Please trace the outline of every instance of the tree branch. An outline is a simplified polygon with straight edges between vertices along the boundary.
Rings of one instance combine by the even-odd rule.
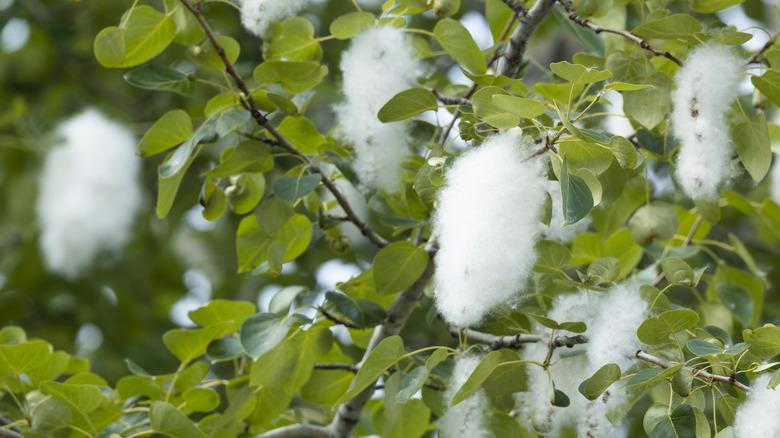
[[[388,309],[387,316],[384,323],[376,328],[371,339],[361,362],[362,364],[374,348],[385,338],[399,334],[412,312],[423,295],[424,289],[432,276],[435,268],[433,260],[431,260],[420,278],[408,289],[400,294]],[[352,399],[338,407],[337,413],[328,428],[333,437],[342,438],[348,437],[359,420],[360,414],[366,402],[371,398],[375,389],[373,383]]]
[[[759,58],[770,48],[772,47],[780,36],[780,31],[778,31],[773,34],[765,44],[749,59],[747,63],[750,64],[757,63]]]
[[[515,335],[499,336],[470,329],[459,329],[451,326],[450,331],[451,335],[457,337],[462,334],[468,340],[490,345],[491,349],[508,348],[515,349],[521,348],[523,344],[543,342],[548,342],[549,338],[542,335],[520,333]],[[552,344],[554,348],[565,347],[571,348],[575,345],[589,342],[585,335],[576,335],[574,336],[558,336],[554,338]]]
[[[363,329],[367,327],[361,327],[357,325],[341,319],[331,313],[322,306],[319,306],[317,309],[326,319],[338,325],[342,325],[348,328],[355,329]]]
[[[304,154],[292,145],[270,122],[257,107],[253,97],[245,82],[237,72],[227,56],[225,51],[216,38],[200,9],[200,4],[195,5],[189,0],[180,0],[181,4],[190,11],[204,31],[210,43],[220,58],[226,69],[227,74],[231,77],[241,92],[241,103],[249,112],[258,125],[267,130],[274,138],[279,146],[301,159],[307,166],[308,171],[313,174],[318,174],[322,176],[322,183],[333,196],[341,207],[348,218],[369,241],[380,248],[386,246],[388,242],[374,231],[364,222],[358,216],[348,201],[337,187],[334,182],[329,179],[325,173]]]
[[[329,363],[325,364],[315,364],[314,367],[315,369],[324,370],[339,370],[348,371],[356,374],[359,370],[359,368],[350,364],[338,363]]]
[[[499,74],[513,78],[517,76],[520,70],[528,41],[533,33],[553,6],[557,0],[538,0],[530,10],[522,17],[518,26],[515,30],[510,39],[508,47],[499,68]]]
[[[751,391],[749,387],[736,380],[737,379],[733,377],[713,374],[703,370],[693,367],[685,367],[692,372],[695,377],[699,377],[711,382],[717,382],[731,385],[747,393]],[[669,368],[677,364],[652,355],[641,350],[638,350],[634,356],[638,359],[653,364],[665,369]]]
[[[566,11],[569,19],[580,26],[587,28],[597,33],[609,33],[618,35],[637,44],[642,48],[652,53],[657,56],[662,56],[681,66],[683,64],[681,60],[670,53],[670,52],[657,49],[650,45],[648,41],[628,31],[607,28],[600,26],[585,18],[577,15],[571,0],[559,0]]]

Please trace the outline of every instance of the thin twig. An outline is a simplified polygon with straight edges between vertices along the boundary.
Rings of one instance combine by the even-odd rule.
[[[359,368],[353,365],[341,363],[329,363],[327,364],[315,364],[313,368],[320,370],[339,370],[348,371],[356,374],[359,370]]]
[[[759,58],[769,49],[775,44],[778,38],[780,38],[780,30],[773,34],[765,44],[748,60],[747,64],[757,63]]]
[[[441,94],[437,89],[431,89],[432,93],[438,100],[446,105],[467,105],[471,104],[470,99],[463,97],[454,97],[448,96]]]
[[[348,201],[337,187],[319,167],[312,163],[310,159],[291,144],[270,122],[257,107],[253,97],[245,82],[237,72],[228,58],[224,49],[220,44],[200,10],[200,3],[193,5],[190,0],[179,0],[189,10],[205,32],[208,39],[225,66],[227,74],[231,77],[241,92],[241,103],[249,112],[258,125],[267,130],[276,140],[279,146],[306,162],[308,171],[313,174],[318,174],[322,176],[322,183],[331,193],[350,220],[369,241],[380,248],[385,246],[389,243],[361,220]]]
[[[521,19],[519,24],[510,38],[508,47],[502,59],[499,69],[499,74],[512,78],[516,77],[520,70],[529,39],[544,18],[558,0],[538,0],[534,5]]]
[[[455,337],[462,335],[468,340],[489,345],[491,349],[509,348],[514,349],[522,348],[523,344],[543,342],[549,342],[549,337],[535,334],[527,334],[521,333],[514,335],[499,336],[470,329],[459,329],[451,326],[450,331],[451,335]],[[564,347],[571,348],[575,345],[589,342],[585,335],[576,335],[574,336],[556,336],[552,341],[552,347],[557,348]]]
[[[328,311],[324,307],[320,306],[317,310],[328,320],[335,323],[335,324],[344,326],[348,328],[355,329],[364,329],[367,327],[362,327],[339,318]]]
[[[710,382],[717,382],[731,385],[747,393],[751,391],[749,387],[736,380],[735,377],[712,374],[712,373],[693,367],[685,367],[692,372],[695,377],[699,377]],[[638,350],[634,356],[638,359],[653,364],[665,369],[675,366],[677,364],[652,355],[641,350]]]
[[[648,41],[628,31],[612,29],[600,26],[587,19],[576,14],[576,12],[570,0],[560,0],[561,4],[565,9],[569,19],[580,26],[587,28],[597,33],[609,33],[618,35],[639,45],[641,48],[650,52],[657,56],[662,56],[681,66],[683,65],[681,60],[669,52],[657,49],[651,45]]]

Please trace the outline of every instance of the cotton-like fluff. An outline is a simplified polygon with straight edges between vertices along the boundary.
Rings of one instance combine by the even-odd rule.
[[[57,132],[64,140],[63,144],[52,149],[47,156],[41,177],[37,209],[39,223],[42,232],[40,243],[47,267],[52,271],[73,279],[102,253],[119,251],[128,239],[141,202],[141,191],[138,180],[140,161],[135,152],[135,139],[132,133],[95,110],[88,110],[61,124]]]
[[[780,410],[780,388],[772,389],[768,387],[771,378],[771,374],[763,374],[757,378],[751,386],[751,391],[744,402],[738,408],[733,426],[734,438],[780,437],[780,418],[776,415]]]
[[[726,116],[731,104],[738,95],[738,86],[743,74],[743,61],[727,47],[715,44],[706,44],[690,52],[684,66],[678,71],[676,79],[677,87],[673,94],[674,109],[672,115],[673,130],[680,143],[680,151],[676,160],[676,177],[686,195],[695,200],[702,199],[711,199],[717,196],[719,186],[730,177],[733,171],[731,165],[732,149]]]
[[[563,212],[563,205],[561,188],[559,181],[547,181],[546,185],[546,189],[550,196],[552,201],[552,213],[549,225],[543,228],[543,238],[556,241],[563,243],[569,243],[574,237],[587,231],[591,221],[590,217],[588,216],[573,224],[565,225],[565,220]]]
[[[464,153],[446,173],[447,185],[440,193],[434,220],[434,231],[439,243],[435,281],[435,300],[437,308],[447,322],[464,328],[477,323],[494,307],[505,302],[521,290],[536,260],[535,245],[543,226],[540,219],[544,196],[545,179],[541,174],[541,160],[524,161],[533,146],[527,141],[510,132],[492,137],[480,147]]]
[[[366,30],[352,40],[350,47],[342,55],[340,65],[343,75],[342,90],[345,98],[344,102],[335,108],[340,124],[340,133],[355,146],[356,157],[354,168],[363,186],[371,190],[381,189],[389,193],[396,193],[401,187],[401,165],[408,154],[409,144],[408,122],[381,123],[378,119],[378,112],[392,97],[412,86],[416,71],[416,66],[411,45],[400,29],[387,26],[381,26]]]
[[[276,22],[295,15],[309,4],[309,0],[240,0],[241,20],[244,27],[249,31],[259,37],[264,37],[272,24]]]
[[[487,426],[487,413],[489,409],[489,402],[484,389],[479,389],[473,395],[454,406],[450,406],[438,423],[441,438],[492,438]],[[452,376],[448,384],[443,398],[448,407],[456,393],[465,382],[480,362],[481,358],[475,355],[459,356],[456,361]]]
[[[648,314],[648,305],[641,297],[636,285],[617,285],[605,293],[581,291],[574,294],[559,296],[554,302],[548,317],[560,322],[571,321],[581,321],[586,323],[589,342],[570,349],[555,349],[549,370],[557,389],[568,395],[571,405],[565,408],[552,406],[553,385],[547,373],[536,365],[528,365],[528,391],[518,396],[522,415],[541,432],[550,436],[558,436],[564,428],[576,428],[579,437],[609,437],[620,436],[621,432],[608,419],[609,412],[627,402],[628,397],[624,389],[618,385],[612,386],[596,400],[589,401],[577,391],[580,383],[591,376],[606,363],[616,363],[624,372],[636,364],[629,357],[642,346],[634,334]],[[547,344],[537,343],[527,346],[523,353],[523,359],[541,362],[547,354]],[[536,331],[541,333],[550,332],[537,324]]]

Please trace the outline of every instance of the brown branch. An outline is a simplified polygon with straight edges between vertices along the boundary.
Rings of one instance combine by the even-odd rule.
[[[455,337],[462,335],[468,340],[489,345],[491,349],[509,348],[514,349],[522,348],[523,344],[543,342],[549,342],[549,337],[541,335],[520,333],[515,335],[510,335],[500,336],[469,329],[459,329],[451,326],[450,331],[451,335]],[[566,347],[571,349],[574,345],[588,343],[588,338],[583,335],[577,335],[573,336],[556,336],[551,343],[554,348]]]
[[[514,13],[518,15],[519,16],[523,16],[527,14],[528,13],[527,9],[516,0],[502,0],[504,4],[514,11]]]
[[[759,58],[769,49],[772,47],[780,36],[780,30],[773,34],[765,44],[748,60],[747,64],[757,63]]]
[[[361,362],[365,360],[373,349],[383,340],[391,336],[398,335],[424,293],[424,289],[433,275],[435,263],[431,260],[422,276],[408,289],[401,293],[390,306],[384,323],[376,328],[371,339]],[[374,384],[372,384],[352,399],[338,407],[337,413],[328,428],[333,437],[342,438],[348,437],[359,420],[361,411],[374,392]]]
[[[602,27],[583,17],[577,15],[573,5],[570,0],[559,0],[566,11],[569,19],[580,26],[587,28],[598,34],[603,33],[609,33],[618,35],[639,45],[641,48],[650,52],[657,56],[662,56],[681,66],[683,65],[681,60],[669,52],[660,50],[655,48],[646,40],[626,30],[619,30]]]
[[[322,176],[322,183],[331,193],[343,210],[345,214],[364,236],[372,243],[380,248],[386,246],[388,242],[374,231],[364,222],[358,216],[348,201],[336,186],[319,167],[312,163],[310,159],[291,144],[270,122],[257,107],[253,97],[245,82],[237,72],[227,56],[225,51],[216,38],[200,9],[200,3],[193,5],[190,0],[179,0],[188,9],[203,29],[210,43],[224,64],[227,73],[233,80],[241,92],[241,103],[249,112],[258,125],[267,130],[280,146],[306,163],[308,171],[313,174],[318,174]]]
[[[694,367],[685,367],[692,372],[695,377],[699,377],[710,382],[717,382],[731,385],[747,393],[751,391],[749,387],[738,381],[733,377],[714,374]],[[675,366],[677,364],[661,358],[652,355],[641,350],[638,350],[634,356],[638,359],[653,364],[665,369]]]
[[[432,89],[432,94],[441,102],[446,105],[467,105],[471,104],[470,99],[463,97],[454,97],[448,96],[441,94],[437,89]]]
[[[520,70],[529,39],[539,25],[547,14],[553,7],[557,0],[538,0],[530,10],[522,17],[518,26],[510,38],[507,50],[503,57],[499,70],[499,74],[513,78],[517,76]]]

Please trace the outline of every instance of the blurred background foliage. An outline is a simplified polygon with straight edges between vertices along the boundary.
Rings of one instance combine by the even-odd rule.
[[[177,362],[160,341],[161,334],[174,326],[188,323],[186,312],[212,298],[227,298],[266,303],[271,292],[291,283],[323,291],[368,267],[374,252],[355,232],[345,229],[353,246],[338,259],[326,239],[320,238],[307,253],[277,276],[238,274],[233,238],[238,218],[227,214],[215,224],[203,220],[198,199],[201,186],[198,175],[214,157],[202,153],[182,187],[171,215],[160,221],[153,213],[157,181],[156,168],[163,156],[143,160],[144,209],[136,222],[134,236],[121,256],[103,258],[93,270],[74,282],[46,272],[40,255],[35,210],[37,180],[46,151],[56,143],[52,133],[58,123],[87,107],[96,107],[118,121],[128,122],[139,139],[152,123],[171,108],[182,108],[194,115],[201,113],[202,103],[214,94],[206,85],[196,84],[194,97],[136,89],[123,80],[124,71],[102,68],[94,59],[92,44],[98,30],[116,23],[131,0],[0,0],[0,325],[16,324],[24,327],[31,336],[45,338],[57,349],[76,352],[90,359],[95,372],[113,380],[126,373],[125,358],[130,358],[154,374],[172,370]],[[724,217],[712,239],[726,241],[730,232],[742,238],[756,262],[768,273],[770,285],[780,283],[780,254],[777,231],[765,221],[750,219],[733,209],[724,209]],[[349,41],[329,41],[323,61],[332,71],[318,87],[307,113],[321,129],[332,129],[335,120],[331,104],[338,101],[338,56]],[[209,7],[209,18],[214,28],[239,40],[242,51],[237,67],[246,77],[262,59],[259,40],[242,29],[235,8],[217,3]],[[561,22],[549,19],[535,37],[530,58],[542,65],[568,58],[582,49],[582,42]],[[768,36],[758,28],[777,29],[777,11],[771,1],[749,0],[719,16],[724,23],[736,25],[739,30]],[[318,35],[326,34],[331,19],[353,9],[348,0],[322,0],[307,9],[306,17],[314,23]],[[464,0],[458,17],[479,41],[492,46],[492,37],[482,16],[484,1]],[[176,45],[168,49],[157,62],[165,64],[196,56],[197,49]],[[423,333],[429,301],[411,320],[407,332],[447,338],[445,333]],[[780,319],[779,294],[766,294],[765,322]],[[429,29],[434,21],[432,17],[415,16],[412,26]],[[752,192],[757,201],[767,197],[766,183]],[[375,1],[362,1],[362,6],[376,11],[381,6]],[[450,61],[442,57],[429,61],[446,67]],[[459,81],[458,71],[449,71],[450,80]],[[539,78],[544,72],[535,70],[527,78]],[[437,342],[427,338],[419,343],[429,345]]]

